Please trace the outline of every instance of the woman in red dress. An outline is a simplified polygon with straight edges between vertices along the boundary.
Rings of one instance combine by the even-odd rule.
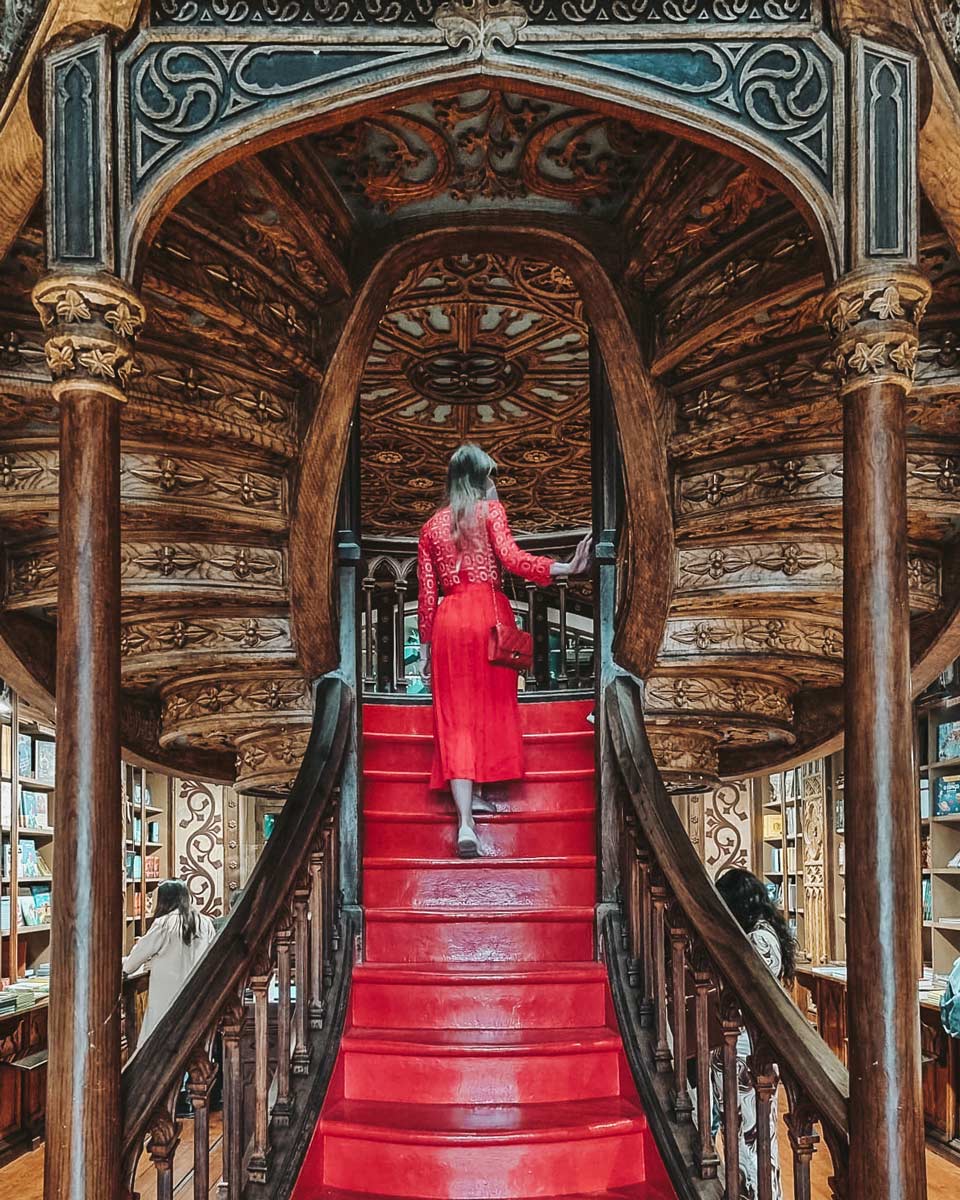
[[[474,858],[481,852],[474,822],[474,811],[492,811],[492,806],[474,793],[475,785],[524,777],[516,671],[490,663],[488,653],[491,627],[498,622],[514,624],[511,607],[501,588],[501,567],[543,587],[553,578],[582,573],[591,561],[591,538],[583,538],[569,564],[521,551],[513,539],[503,505],[498,501],[493,479],[498,467],[477,445],[464,444],[452,455],[448,469],[448,503],[428,520],[421,531],[418,553],[419,604],[418,609],[422,675],[432,679],[435,745],[430,788],[440,790],[449,785],[458,814],[458,854]],[[444,600],[439,604],[438,581]]]

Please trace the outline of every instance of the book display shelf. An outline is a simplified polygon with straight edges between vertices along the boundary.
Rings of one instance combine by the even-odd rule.
[[[129,952],[135,940],[146,932],[152,919],[156,890],[160,882],[171,874],[168,852],[169,840],[167,833],[172,789],[169,777],[124,762],[122,769],[122,793],[124,816],[125,952]]]
[[[960,695],[940,695],[918,706],[917,737],[921,839],[920,858],[924,964],[939,976],[949,974],[954,962],[960,955]]]

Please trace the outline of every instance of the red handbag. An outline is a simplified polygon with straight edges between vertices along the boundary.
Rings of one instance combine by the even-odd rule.
[[[494,623],[490,630],[488,645],[488,659],[492,665],[510,668],[518,672],[526,672],[532,669],[533,661],[533,640],[532,635],[513,624],[506,624],[498,619],[495,588],[491,582],[491,596],[494,614]]]

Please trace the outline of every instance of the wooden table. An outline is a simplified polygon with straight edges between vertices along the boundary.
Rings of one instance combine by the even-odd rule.
[[[920,1013],[924,1109],[927,1135],[960,1163],[960,1040],[951,1038],[943,1030],[938,1002],[918,998]],[[845,968],[838,966],[819,967],[799,965],[797,969],[797,985],[809,994],[811,1003],[805,1005],[801,995],[800,1006],[813,1020],[824,1040],[843,1062],[847,1063],[847,989]]]

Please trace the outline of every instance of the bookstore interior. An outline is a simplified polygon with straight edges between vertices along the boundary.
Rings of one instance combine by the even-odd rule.
[[[57,833],[56,730],[9,687],[0,691],[0,784],[2,799],[2,848],[0,1008],[0,1165],[39,1143],[43,1128],[53,853]],[[838,1056],[846,1062],[845,822],[843,752],[742,783],[747,828],[739,864],[754,867],[783,911],[799,943],[799,965],[793,998]],[[921,833],[917,860],[922,928],[922,960],[917,973],[923,1050],[924,1100],[928,1136],[960,1162],[960,1135],[956,1098],[960,1093],[960,1044],[946,1036],[940,1023],[939,999],[952,965],[960,956],[960,665],[956,664],[918,699],[915,709],[916,784]],[[207,797],[215,790],[123,762],[125,949],[149,928],[156,889],[162,878],[190,874],[199,860],[178,838],[196,812],[197,788]],[[203,839],[220,839],[221,860],[235,869],[207,879],[195,899],[213,917],[225,912],[224,893],[240,887],[273,828],[281,803],[276,799],[237,797],[227,788],[237,813],[231,822],[200,814]],[[145,980],[140,979],[125,999],[124,1042],[129,1053],[145,1003]],[[703,798],[705,825],[710,825],[710,805],[720,803],[708,793]],[[714,860],[706,864],[715,871],[732,863]]]

